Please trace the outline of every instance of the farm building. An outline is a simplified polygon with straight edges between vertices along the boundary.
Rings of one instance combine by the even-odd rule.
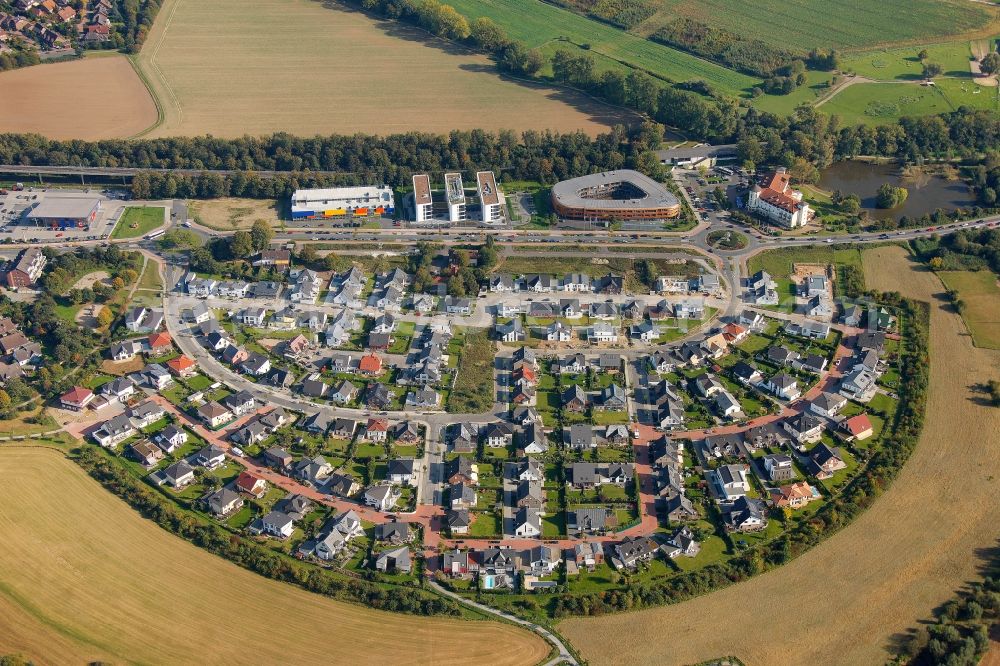
[[[481,221],[485,223],[494,223],[501,222],[503,218],[502,213],[503,194],[497,186],[493,172],[489,171],[477,172],[477,188],[481,209]]]
[[[318,189],[304,189],[295,191],[291,200],[291,213],[293,219],[307,219],[355,216],[393,215],[395,211],[393,190],[387,186],[359,186]]]
[[[414,200],[415,222],[427,222],[433,219],[433,203],[430,185],[430,178],[425,174],[416,174],[412,179],[414,191]]]
[[[84,227],[94,222],[101,207],[101,200],[95,197],[45,197],[37,206],[28,213],[28,219],[40,226],[55,228]]]
[[[617,170],[588,175],[560,182],[553,187],[551,197],[554,210],[561,218],[607,224],[614,220],[657,220],[677,217],[681,210],[680,202],[671,192],[652,179],[636,171],[630,170]]]

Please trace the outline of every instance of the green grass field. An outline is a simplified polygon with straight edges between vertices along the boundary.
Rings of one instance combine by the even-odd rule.
[[[133,207],[127,207],[111,235],[111,239],[125,239],[141,237],[158,227],[164,224],[164,207]]]
[[[858,2],[854,0],[801,0],[791,3],[774,0],[656,0],[661,10],[638,29],[651,32],[674,16],[685,16],[793,51],[806,52],[813,47],[847,49],[870,48],[874,45],[921,41],[969,33],[983,27],[991,16],[990,10],[972,3],[955,0],[910,0],[903,5],[890,2]],[[780,16],[780,24],[789,29],[776,29],[775,19]]]
[[[784,248],[763,252],[751,258],[749,262],[749,269],[751,273],[764,269],[776,279],[787,279],[791,275],[794,263],[821,264],[829,264],[833,263],[861,267],[861,257],[859,251],[854,249],[836,249],[824,246]]]
[[[1000,288],[997,283],[997,276],[989,271],[943,271],[938,273],[947,288],[957,291],[963,304],[962,317],[972,336],[976,346],[991,349],[1000,349]]]
[[[854,54],[844,60],[841,65],[843,71],[854,72],[861,76],[877,80],[918,80],[922,78],[923,65],[916,55],[923,49],[928,52],[927,62],[937,63],[943,67],[943,76],[971,78],[969,63],[971,52],[968,39],[953,42],[868,51]]]
[[[861,83],[844,89],[819,108],[826,113],[840,116],[845,124],[863,124],[874,125],[894,123],[903,116],[917,116],[950,112],[962,106],[998,111],[998,88],[978,86],[970,80],[942,78],[936,81],[932,88],[906,83]]]
[[[672,81],[705,80],[721,91],[731,94],[741,94],[757,84],[755,79],[672,48],[654,43],[643,38],[538,0],[453,0],[447,3],[471,20],[485,15],[502,26],[510,37],[522,40],[531,47],[540,47],[556,40],[566,40],[578,45],[587,44],[595,57],[603,55],[632,65]]]
[[[781,115],[789,114],[802,104],[813,104],[828,89],[828,85],[834,75],[829,72],[822,72],[810,71],[806,73],[807,81],[805,85],[797,87],[794,91],[787,95],[764,95],[755,99],[752,104],[758,110]]]

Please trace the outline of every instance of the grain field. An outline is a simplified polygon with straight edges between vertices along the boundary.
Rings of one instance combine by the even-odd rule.
[[[784,567],[732,587],[673,606],[596,618],[576,618],[559,623],[559,629],[592,664],[687,664],[734,653],[750,666],[777,664],[809,664],[813,666],[885,663],[895,644],[963,584],[977,576],[983,550],[995,548],[1000,530],[1000,504],[995,500],[1000,487],[998,433],[1000,429],[1000,410],[980,404],[970,386],[1000,374],[1000,353],[975,348],[959,317],[935,297],[944,290],[936,276],[911,262],[900,247],[867,250],[862,258],[870,287],[893,290],[931,303],[931,389],[925,431],[915,452],[890,490],[853,524]]]
[[[157,119],[156,107],[148,91],[124,56],[105,56],[29,67],[0,73],[0,132],[39,133],[50,138],[91,140],[132,136],[153,125]]]
[[[0,625],[0,654],[20,652],[37,664],[129,663],[194,664],[249,663],[257,664],[358,663],[454,664],[477,663],[533,665],[548,655],[548,645],[534,634],[500,623],[416,617],[377,611],[336,601],[252,574],[167,533],[113,496],[57,451],[39,448],[16,448],[0,447]]]
[[[430,37],[422,32],[391,21],[379,21],[335,3],[310,0],[212,0],[166,0],[138,59],[164,108],[165,122],[153,132],[155,136],[211,134],[226,137],[283,131],[299,135],[349,133],[389,134],[409,131],[446,132],[456,129],[535,129],[581,130],[594,134],[631,116],[576,93],[499,78],[491,60]]]

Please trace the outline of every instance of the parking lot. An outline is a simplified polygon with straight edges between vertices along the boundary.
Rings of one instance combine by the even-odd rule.
[[[700,221],[725,221],[727,217],[725,211],[720,208],[713,194],[716,188],[721,188],[734,206],[737,200],[745,191],[748,181],[737,170],[733,169],[731,174],[724,173],[716,167],[709,170],[703,175],[697,171],[675,171],[677,181],[685,191],[694,207]]]
[[[103,190],[89,189],[51,189],[27,187],[21,190],[0,191],[0,243],[50,243],[61,241],[99,240],[108,238],[124,209],[123,200],[107,197]],[[37,225],[28,219],[29,211],[34,208],[44,199],[73,198],[79,197],[98,198],[101,202],[101,207],[94,222],[88,227],[51,228]]]

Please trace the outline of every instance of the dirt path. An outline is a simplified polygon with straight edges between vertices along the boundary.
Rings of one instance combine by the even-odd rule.
[[[970,41],[970,47],[973,57],[969,62],[971,72],[977,84],[988,87],[995,87],[999,84],[996,75],[984,76],[980,67],[980,62],[985,55],[990,51],[991,39],[979,39]]]
[[[924,434],[919,446],[890,490],[852,525],[783,568],[735,586],[674,606],[595,618],[577,618],[559,623],[560,632],[593,664],[686,664],[734,653],[750,666],[769,664],[884,664],[900,640],[967,581],[977,577],[983,551],[997,546],[1000,476],[995,474],[1000,458],[995,435],[1000,429],[1000,410],[979,404],[969,386],[1000,375],[1000,353],[974,348],[960,318],[933,296],[945,290],[935,275],[912,265],[899,247],[865,252],[865,270],[870,286],[896,291],[931,302],[932,389]]]
[[[109,272],[101,270],[103,271],[94,271],[83,276],[74,283],[72,289],[78,289],[91,288],[99,281],[106,281],[109,277]]]

